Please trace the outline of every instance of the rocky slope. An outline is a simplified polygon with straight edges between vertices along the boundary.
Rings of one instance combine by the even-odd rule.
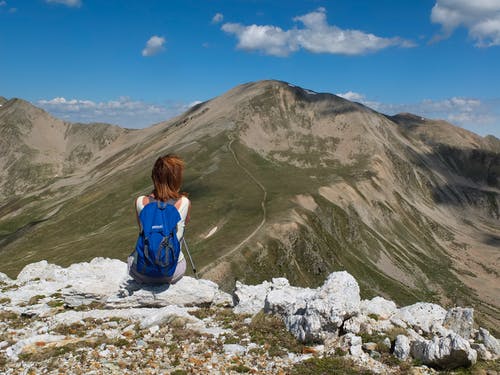
[[[0,168],[1,172],[0,199],[7,200],[9,195],[21,195],[33,189],[38,190],[56,180],[72,174],[77,170],[83,169],[93,160],[99,157],[102,150],[115,142],[130,131],[119,127],[106,124],[76,124],[68,123],[53,117],[46,112],[21,99],[13,99],[8,101],[4,100],[0,108]]]
[[[0,365],[4,374],[41,372],[54,373],[134,373],[147,370],[152,374],[176,371],[180,373],[241,373],[292,374],[315,373],[314,367],[343,373],[422,374],[462,367],[499,371],[500,342],[474,323],[474,309],[457,307],[447,310],[436,304],[422,302],[398,308],[394,302],[378,297],[362,301],[357,281],[345,271],[331,273],[321,287],[313,289],[291,286],[286,278],[276,278],[257,285],[237,284],[232,295],[223,292],[212,281],[185,277],[174,286],[140,286],[127,277],[125,263],[114,259],[97,258],[88,263],[80,263],[64,268],[43,261],[26,266],[14,281],[1,273]]]
[[[176,152],[186,160],[187,167],[184,188],[193,200],[193,219],[188,230],[188,241],[195,261],[203,276],[219,283],[225,291],[232,290],[236,279],[255,284],[274,276],[284,276],[294,285],[318,287],[332,271],[346,269],[359,281],[363,299],[381,295],[404,306],[422,300],[437,302],[445,306],[468,305],[476,307],[476,319],[494,330],[500,317],[498,251],[500,238],[499,217],[500,141],[493,137],[481,137],[442,121],[434,121],[407,114],[389,117],[331,94],[316,93],[278,81],[263,81],[239,86],[219,97],[196,106],[177,118],[142,130],[122,134],[67,175],[6,198],[0,204],[0,249],[3,259],[0,270],[14,276],[26,264],[43,259],[65,265],[103,255],[125,259],[135,242],[136,226],[131,202],[135,196],[151,191],[149,172],[154,159],[161,153]],[[33,119],[33,127],[43,126]],[[7,116],[3,105],[0,116]]]

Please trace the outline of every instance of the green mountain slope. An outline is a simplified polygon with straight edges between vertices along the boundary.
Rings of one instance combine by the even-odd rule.
[[[330,94],[315,93],[277,81],[264,81],[240,86],[219,97],[196,106],[181,116],[147,129],[131,132],[105,127],[70,126],[67,131],[72,134],[79,163],[71,164],[67,147],[63,166],[70,172],[32,192],[9,196],[0,203],[0,251],[4,259],[0,270],[14,276],[26,263],[44,259],[64,265],[98,256],[125,258],[133,248],[137,233],[133,207],[133,197],[151,191],[150,169],[157,155],[175,151],[185,159],[187,167],[184,187],[193,202],[192,219],[186,234],[194,260],[203,274],[230,289],[237,278],[251,283],[278,276],[286,276],[293,284],[317,286],[332,270],[346,269],[359,280],[365,296],[386,295],[402,303],[424,300],[435,300],[445,304],[473,305],[489,327],[497,325],[499,313],[499,272],[500,164],[499,141],[493,137],[483,138],[449,124],[406,114],[390,117]],[[86,157],[89,146],[92,156]]]

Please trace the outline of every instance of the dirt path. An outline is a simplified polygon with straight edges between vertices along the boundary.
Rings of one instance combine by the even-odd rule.
[[[267,212],[266,211],[266,205],[267,191],[260,181],[255,178],[248,169],[241,165],[234,151],[231,146],[234,140],[231,136],[228,144],[228,148],[231,152],[234,159],[239,168],[243,170],[259,187],[263,192],[263,197],[261,203],[262,211],[263,213],[262,220],[255,230],[232,249],[214,261],[205,266],[199,271],[200,275],[206,272],[207,269],[212,267],[231,255],[237,251],[246,243],[265,225],[266,221]]]

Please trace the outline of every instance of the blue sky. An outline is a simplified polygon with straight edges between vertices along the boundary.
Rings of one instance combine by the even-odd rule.
[[[185,110],[193,103],[220,95],[238,84],[264,79],[279,79],[319,92],[339,94],[385,113],[411,112],[428,117],[445,119],[482,135],[492,134],[500,138],[500,0],[378,0],[292,0],[288,1],[230,0],[136,1],[116,0],[0,0],[0,95],[10,98],[20,97],[44,108],[58,117],[74,121],[103,121],[130,127],[143,127],[166,119]]]

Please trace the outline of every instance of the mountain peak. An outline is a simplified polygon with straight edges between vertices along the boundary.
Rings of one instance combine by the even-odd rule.
[[[0,106],[1,106],[7,102],[9,100],[5,98],[6,97],[0,96]]]

